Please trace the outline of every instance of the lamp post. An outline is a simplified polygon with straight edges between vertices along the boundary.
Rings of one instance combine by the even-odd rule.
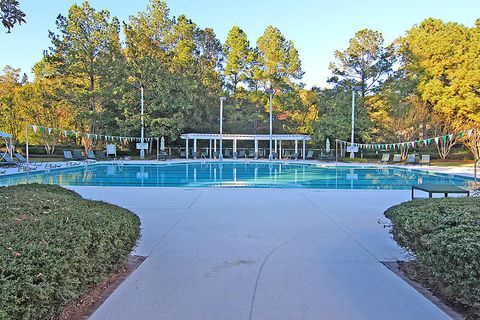
[[[223,96],[221,97],[220,98],[220,137],[219,150],[220,148],[219,156],[219,160],[222,161],[223,159],[223,101],[227,100],[225,99],[227,98]]]
[[[144,139],[144,104],[143,89],[143,85],[142,83],[140,87],[141,99],[141,139],[140,158],[143,159],[144,159],[145,155],[145,151],[143,147]]]
[[[351,122],[352,120],[351,127],[351,133],[350,158],[352,158],[352,160],[355,156],[354,151],[354,136],[355,118],[355,93],[356,88],[353,88],[352,93],[352,111]]]
[[[266,93],[269,93],[270,97],[270,105],[269,124],[269,160],[271,160],[273,159],[272,146],[272,131],[273,127],[272,122],[272,117],[273,101],[272,103],[273,95],[273,91],[271,87],[266,89]]]

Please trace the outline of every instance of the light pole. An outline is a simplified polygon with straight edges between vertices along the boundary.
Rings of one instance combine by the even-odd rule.
[[[145,155],[145,151],[143,147],[144,139],[144,104],[143,89],[143,85],[142,83],[140,87],[141,99],[141,141],[140,158],[143,159],[144,159]]]
[[[220,137],[219,150],[220,148],[219,156],[219,160],[222,161],[223,159],[223,101],[227,100],[226,99],[226,97],[222,97],[224,96],[220,97]]]
[[[350,158],[352,158],[352,160],[355,156],[354,151],[354,136],[355,118],[355,88],[353,88],[352,93],[352,114],[351,121],[352,121],[351,128],[351,133]]]
[[[266,89],[266,93],[269,93],[270,97],[270,106],[269,125],[269,160],[271,160],[273,159],[272,146],[272,131],[273,127],[272,122],[272,117],[273,101],[272,103],[273,95],[273,91],[271,87]]]

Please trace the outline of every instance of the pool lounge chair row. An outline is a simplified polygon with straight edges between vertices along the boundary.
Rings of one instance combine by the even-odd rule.
[[[20,171],[25,171],[27,168],[27,160],[22,154],[18,153],[13,153],[14,158],[13,158],[8,154],[4,154],[1,156],[0,167],[15,167]],[[31,170],[35,170],[40,166],[43,164],[39,162],[30,162],[29,165],[29,169]],[[3,168],[0,172],[0,173],[4,173],[7,171]]]
[[[86,156],[85,158],[81,150],[77,150],[69,151],[71,150],[66,150],[64,151],[63,152],[64,160],[71,163],[74,162],[86,162],[103,161],[108,160],[106,156],[105,155],[104,151],[96,151],[95,153],[91,150],[87,151]]]
[[[238,153],[232,152],[227,148],[224,153],[224,158],[231,158],[235,159],[248,158],[268,158],[268,152],[263,152],[255,153],[254,149],[249,149],[247,154],[246,150],[240,149]],[[287,160],[298,160],[300,156],[299,152],[295,153],[291,153],[288,149],[284,154],[282,159]],[[209,155],[205,153],[197,154],[199,153],[192,152],[191,156],[194,158],[199,157],[208,159]],[[314,150],[308,150],[305,159],[312,160],[314,156]],[[279,152],[273,152],[272,156],[275,160],[279,159]],[[215,158],[218,158],[220,152],[216,151],[211,155]],[[181,151],[180,155],[181,159],[185,157],[185,151]],[[331,156],[333,159],[334,161],[334,156]],[[331,160],[329,156],[328,160]]]
[[[415,154],[409,154],[405,163],[408,164],[430,165],[430,155],[428,154],[421,155],[421,159],[417,159],[417,155]],[[384,153],[381,158],[380,163],[385,164],[390,163],[394,164],[398,164],[403,163],[401,154],[395,154],[393,155],[393,159],[394,160],[390,161],[390,154],[388,153]]]

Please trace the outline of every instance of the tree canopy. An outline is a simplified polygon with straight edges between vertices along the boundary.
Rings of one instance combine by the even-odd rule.
[[[58,15],[55,30],[49,31],[51,46],[33,68],[34,78],[30,81],[17,68],[6,66],[0,76],[0,130],[11,132],[16,143],[22,143],[25,124],[36,124],[51,128],[63,128],[95,134],[137,136],[140,130],[140,88],[144,91],[146,133],[151,136],[165,136],[169,143],[177,143],[179,134],[186,131],[210,132],[218,130],[219,96],[225,96],[224,131],[235,133],[263,133],[268,131],[269,95],[265,92],[267,88],[273,88],[273,119],[275,133],[303,133],[312,135],[314,145],[321,146],[326,138],[347,140],[350,135],[352,89],[358,92],[355,133],[357,143],[375,143],[405,141],[446,135],[478,127],[480,120],[480,19],[471,27],[431,18],[413,26],[404,34],[390,44],[386,44],[381,32],[369,29],[358,30],[343,50],[336,50],[330,68],[332,73],[327,88],[314,87],[308,90],[301,82],[304,74],[299,53],[294,44],[276,26],[268,26],[258,39],[250,41],[240,26],[232,26],[223,44],[211,28],[202,28],[186,15],[172,16],[164,0],[150,0],[146,9],[121,22],[106,10],[97,10],[86,1],[70,7],[67,15]],[[89,150],[105,142],[51,132],[36,137],[48,153],[53,152],[57,143],[81,143]],[[15,24],[25,22],[17,0],[0,0],[1,18],[8,32]],[[436,142],[440,157],[446,157],[453,146],[461,143],[474,150],[471,135],[457,136]],[[408,145],[401,151],[408,152]]]
[[[4,27],[7,29],[7,33],[10,33],[12,28],[17,24],[25,23],[26,21],[25,19],[26,15],[20,8],[20,3],[16,0],[0,0],[0,18]]]

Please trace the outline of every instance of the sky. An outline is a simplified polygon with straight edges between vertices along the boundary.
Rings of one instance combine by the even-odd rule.
[[[202,28],[212,27],[223,44],[231,27],[236,25],[245,31],[252,47],[268,25],[272,25],[280,29],[287,39],[292,40],[299,53],[305,73],[303,80],[307,87],[316,86],[323,87],[331,74],[328,68],[329,64],[334,58],[334,50],[343,50],[348,46],[348,42],[359,29],[368,28],[379,31],[384,35],[386,45],[390,43],[414,25],[429,17],[439,18],[445,21],[453,21],[472,27],[476,19],[480,18],[480,0],[404,0],[400,1],[380,0],[254,0],[166,0],[172,16],[184,14]],[[65,0],[19,0],[21,7],[26,14],[27,23],[16,26],[9,35],[0,31],[0,67],[7,65],[18,68],[32,77],[31,70],[34,64],[42,58],[44,52],[51,44],[47,34],[49,30],[56,31],[55,20],[58,14],[66,15],[71,5],[83,1]],[[122,21],[127,21],[128,17],[146,9],[148,0],[90,0],[90,4],[98,10],[105,9]]]

